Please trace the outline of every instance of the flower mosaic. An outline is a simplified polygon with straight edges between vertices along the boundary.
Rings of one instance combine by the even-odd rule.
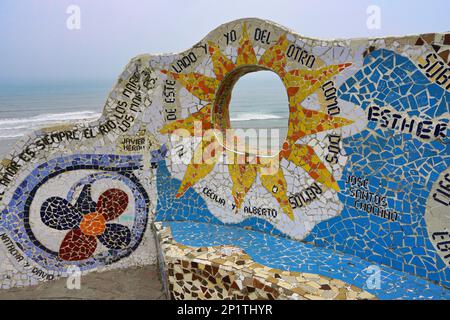
[[[92,199],[90,195],[90,185],[86,185],[82,191],[74,207],[67,200],[57,197],[52,197],[46,200],[41,208],[41,217],[43,221],[48,227],[60,230],[69,230],[60,246],[59,255],[61,259],[69,261],[75,261],[87,259],[95,252],[97,245],[97,239],[109,249],[121,249],[127,247],[131,240],[131,232],[127,227],[119,224],[107,222],[118,218],[125,210],[128,204],[128,197],[126,193],[119,189],[109,189],[100,195],[97,205]]]
[[[450,190],[448,135],[450,117],[450,35],[437,33],[413,36],[350,40],[317,40],[303,37],[274,23],[258,19],[241,19],[220,26],[191,48],[178,54],[136,56],[126,66],[106,100],[102,116],[96,121],[70,124],[40,129],[23,139],[0,164],[0,247],[0,288],[7,288],[33,284],[66,275],[68,267],[77,266],[84,272],[159,262],[169,296],[175,299],[448,299],[450,283],[450,226],[449,222]],[[289,114],[286,137],[278,150],[254,148],[239,137],[231,123],[229,106],[235,83],[246,74],[265,70],[280,77],[286,91]],[[379,270],[375,282],[367,270]]]
[[[149,204],[148,194],[132,170],[137,169],[141,160],[139,156],[95,155],[86,154],[58,158],[36,167],[21,183],[14,193],[12,200],[2,214],[1,229],[9,228],[10,234],[2,233],[1,237],[4,244],[16,243],[23,252],[21,255],[18,250],[12,251],[14,259],[26,267],[24,258],[25,254],[29,260],[27,262],[37,278],[51,279],[64,274],[74,263],[82,270],[90,270],[110,265],[132,254],[139,246],[147,229]],[[130,222],[118,223],[126,208],[130,209]],[[64,194],[64,197],[50,196],[47,192],[41,193],[39,189],[51,189],[55,193]],[[99,194],[95,202],[92,197],[95,188]],[[43,232],[49,233],[52,237],[42,237]],[[119,185],[121,189],[111,187],[111,185]],[[59,178],[62,180],[51,183]],[[125,188],[130,191],[124,193]],[[51,246],[57,244],[56,248]]]

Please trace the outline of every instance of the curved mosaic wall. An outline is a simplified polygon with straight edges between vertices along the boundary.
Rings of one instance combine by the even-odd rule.
[[[450,34],[429,34],[395,38],[324,41],[306,38],[273,23],[257,19],[242,19],[220,26],[186,52],[170,55],[140,55],[127,65],[107,99],[102,117],[97,121],[42,129],[23,140],[2,163],[0,171],[0,236],[2,244],[0,271],[1,288],[30,284],[64,275],[74,265],[85,271],[116,267],[154,263],[156,255],[150,223],[163,221],[177,243],[195,247],[233,244],[245,251],[256,262],[282,270],[313,273],[342,280],[361,289],[365,283],[356,276],[357,269],[346,275],[331,271],[346,259],[359,266],[373,263],[381,266],[391,280],[406,279],[404,287],[369,293],[382,298],[413,298],[405,292],[408,283],[417,292],[428,292],[423,298],[447,298],[450,284],[450,183],[448,137],[450,94]],[[228,109],[234,84],[246,73],[268,70],[277,74],[284,84],[289,102],[289,120],[286,139],[278,150],[258,150],[243,144],[231,127]],[[307,269],[283,260],[283,252],[297,255],[296,250],[312,264]],[[220,230],[232,226],[251,234],[230,239],[230,234]],[[314,254],[347,255],[325,262],[313,258]],[[276,249],[279,255],[262,250],[251,250],[252,246]],[[217,235],[207,243],[209,231]],[[267,234],[262,241],[259,232]]]

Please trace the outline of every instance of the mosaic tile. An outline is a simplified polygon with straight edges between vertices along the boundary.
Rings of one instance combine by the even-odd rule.
[[[222,245],[232,245],[243,249],[248,255],[247,259],[253,260],[261,265],[280,270],[292,272],[305,272],[336,279],[365,290],[372,295],[381,299],[448,299],[450,294],[447,289],[406,273],[384,266],[380,266],[381,288],[369,288],[367,280],[367,272],[373,264],[356,256],[337,252],[332,250],[317,247],[304,243],[276,236],[268,237],[263,233],[235,227],[222,227],[214,224],[194,222],[166,222],[160,228],[171,228],[168,232],[172,234],[173,240],[186,246],[188,250],[194,250],[198,247],[214,247]]]
[[[450,156],[448,143],[450,90],[450,35],[438,33],[389,38],[327,41],[306,38],[273,23],[258,19],[242,19],[219,26],[193,47],[178,54],[137,56],[128,63],[106,99],[102,116],[96,121],[59,125],[38,130],[22,139],[0,164],[0,247],[0,288],[34,284],[67,275],[69,267],[75,266],[84,272],[152,263],[159,259],[167,290],[177,299],[447,299],[450,285],[450,210]],[[279,76],[286,90],[289,114],[286,138],[278,150],[260,150],[244,143],[231,126],[229,106],[234,85],[245,74],[263,70],[270,71]],[[361,272],[371,268],[381,269],[383,290],[367,288],[368,275]]]
[[[217,228],[217,225],[211,224],[175,222],[165,225],[156,222],[155,226],[164,254],[164,262],[163,267],[169,283],[168,290],[168,295],[175,299],[233,299],[242,300],[265,299],[278,299],[313,300],[319,299],[352,300],[377,299],[374,295],[353,285],[329,277],[308,272],[285,271],[274,267],[269,268],[255,261],[241,249],[228,245],[217,245],[220,240],[213,243],[208,243],[208,247],[192,247],[182,245],[175,241],[171,231],[172,227],[180,226],[185,230],[201,227],[207,227]],[[235,231],[242,232],[243,229],[236,228]]]

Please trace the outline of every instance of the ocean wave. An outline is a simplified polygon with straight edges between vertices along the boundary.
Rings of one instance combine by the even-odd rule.
[[[284,117],[273,114],[250,113],[241,113],[243,114],[239,114],[235,117],[231,117],[230,120],[233,121],[241,121],[260,120],[281,119]]]
[[[43,114],[31,117],[21,118],[0,118],[0,139],[18,138],[25,135],[31,131],[44,127],[59,124],[84,120],[94,120],[100,117],[101,113],[90,111],[78,111],[80,112],[75,112]]]

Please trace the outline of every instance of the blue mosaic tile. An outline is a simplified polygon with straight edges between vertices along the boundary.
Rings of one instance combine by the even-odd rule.
[[[233,245],[241,248],[257,262],[269,267],[289,271],[313,273],[337,279],[364,289],[382,299],[450,299],[450,291],[442,287],[408,273],[384,266],[376,265],[380,268],[381,284],[380,288],[371,288],[368,281],[370,275],[367,270],[374,263],[355,256],[324,248],[319,248],[315,246],[282,237],[271,236],[262,232],[247,230],[241,228],[189,221],[173,221],[163,223],[170,227],[175,241],[185,245],[197,247],[205,246]]]

